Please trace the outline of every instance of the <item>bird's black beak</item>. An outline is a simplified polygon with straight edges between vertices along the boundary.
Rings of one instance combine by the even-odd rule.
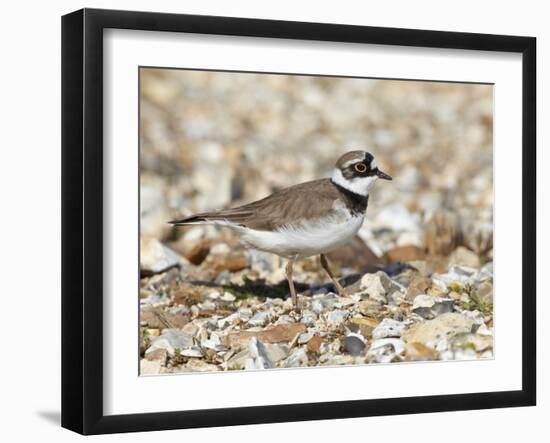
[[[377,169],[376,171],[376,175],[380,178],[386,180],[392,180],[392,177],[389,175]]]

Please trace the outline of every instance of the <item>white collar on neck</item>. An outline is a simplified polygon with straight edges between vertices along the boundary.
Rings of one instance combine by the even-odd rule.
[[[332,178],[331,178],[334,183],[351,192],[366,197],[369,195],[369,191],[378,178],[377,176],[361,177],[355,177],[350,180],[345,178],[339,168],[335,168],[333,171]]]

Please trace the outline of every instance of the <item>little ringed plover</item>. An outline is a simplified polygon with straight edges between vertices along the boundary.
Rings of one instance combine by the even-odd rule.
[[[202,213],[169,222],[177,226],[186,225],[209,224],[227,227],[238,232],[245,247],[266,251],[288,259],[286,274],[294,307],[298,310],[297,297],[292,278],[294,261],[319,254],[321,264],[329,276],[339,294],[343,294],[344,290],[330,269],[325,253],[344,244],[353,238],[362,225],[367,207],[370,189],[378,178],[392,180],[390,176],[379,169],[373,156],[364,150],[349,151],[337,160],[331,178],[320,179],[299,184],[279,190],[260,200],[234,208]]]

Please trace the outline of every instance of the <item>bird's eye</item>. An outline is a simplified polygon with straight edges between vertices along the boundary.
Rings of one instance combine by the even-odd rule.
[[[356,163],[354,167],[356,171],[360,173],[364,173],[367,169],[367,166],[363,163]]]

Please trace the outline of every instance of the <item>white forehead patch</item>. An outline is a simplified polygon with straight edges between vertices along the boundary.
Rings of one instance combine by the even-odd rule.
[[[370,167],[371,165],[371,169],[373,169],[377,168],[377,164],[375,159],[374,158],[371,160]]]
[[[348,168],[347,167],[352,165],[361,161],[361,159],[360,158],[357,158],[349,160],[342,165],[342,169]]]

